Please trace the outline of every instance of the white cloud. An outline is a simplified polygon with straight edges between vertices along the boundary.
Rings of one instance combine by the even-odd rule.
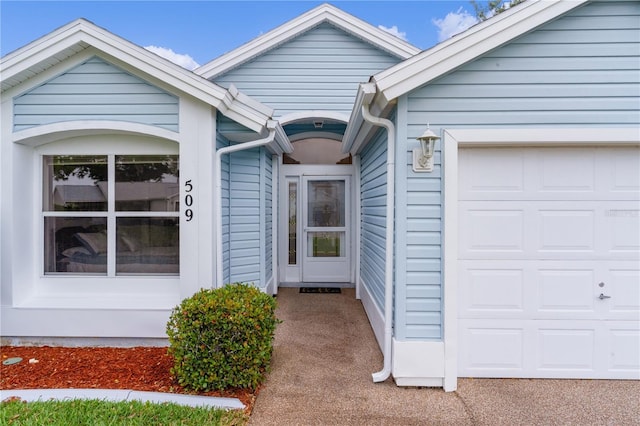
[[[193,70],[200,66],[192,57],[186,54],[181,54],[175,53],[172,49],[150,45],[144,48],[180,66],[189,70]]]
[[[455,12],[449,12],[444,19],[435,19],[431,22],[439,28],[438,36],[438,41],[441,42],[469,28],[477,23],[479,20],[461,7]]]
[[[406,32],[403,32],[399,31],[398,27],[394,25],[393,27],[388,28],[382,25],[379,25],[378,28],[401,39],[407,41],[407,37]]]

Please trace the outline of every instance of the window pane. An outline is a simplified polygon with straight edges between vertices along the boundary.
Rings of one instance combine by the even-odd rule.
[[[116,156],[115,173],[115,205],[116,211],[179,211],[178,162],[178,155],[140,155],[138,156]]]
[[[315,180],[308,182],[308,223],[309,227],[340,227],[345,226],[345,181],[341,180]]]
[[[289,219],[288,223],[289,231],[289,246],[288,250],[289,252],[288,265],[297,265],[297,182],[289,182]]]
[[[50,217],[44,217],[45,238],[44,263],[45,274],[62,273],[98,273],[104,275],[107,271],[107,239],[106,228],[107,222],[106,218]]]
[[[179,274],[179,217],[162,218],[118,218],[116,224],[116,273],[121,274]]]
[[[107,211],[107,156],[44,156],[43,188],[43,211]]]
[[[307,257],[344,257],[344,242],[345,232],[309,232],[307,236]]]

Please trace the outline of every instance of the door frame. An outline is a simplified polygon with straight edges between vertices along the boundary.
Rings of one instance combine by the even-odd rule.
[[[346,249],[350,260],[348,282],[338,284],[345,287],[355,287],[356,257],[356,219],[355,214],[356,210],[355,183],[355,165],[298,165],[280,164],[279,168],[278,209],[278,266],[279,286],[303,286],[316,284],[305,284],[303,280],[301,255],[302,251],[302,220],[296,220],[296,233],[298,237],[296,243],[296,265],[289,265],[289,238],[288,234],[289,224],[288,218],[289,214],[289,182],[297,182],[298,188],[296,203],[296,209],[298,216],[302,213],[303,202],[302,191],[303,177],[327,178],[350,176],[348,192],[350,195],[346,201],[348,205],[347,229],[349,245]]]

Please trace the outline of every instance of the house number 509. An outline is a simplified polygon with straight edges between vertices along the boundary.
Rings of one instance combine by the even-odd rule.
[[[186,221],[188,222],[192,220],[194,214],[192,209],[190,208],[193,204],[193,197],[190,193],[193,189],[193,185],[190,180],[185,181],[185,190],[186,194],[184,200],[185,205],[187,208],[185,211]]]

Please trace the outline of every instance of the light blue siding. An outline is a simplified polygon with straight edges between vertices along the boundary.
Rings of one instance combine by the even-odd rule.
[[[229,222],[230,242],[229,246],[230,268],[230,282],[244,282],[262,286],[261,279],[261,267],[263,260],[264,247],[261,247],[261,235],[264,231],[261,227],[260,219],[261,215],[261,185],[261,153],[260,148],[240,151],[229,154]]]
[[[329,110],[349,114],[352,108],[358,83],[368,80],[369,76],[398,63],[399,59],[327,23],[323,23],[292,40],[225,74],[213,78],[215,82],[225,87],[234,84],[240,91],[268,105],[276,110],[275,116],[281,116],[293,112],[311,110]]]
[[[230,226],[229,215],[230,211],[229,207],[230,203],[229,180],[229,155],[225,155],[221,157],[222,196],[221,194],[222,210],[223,256],[223,279],[224,283],[230,283],[230,258],[229,254],[230,242]],[[217,135],[216,150],[229,145],[229,141],[218,133]]]
[[[160,127],[174,131],[178,131],[178,98],[120,69],[97,57],[94,57],[45,83],[14,99],[14,132],[45,124],[75,120],[111,120],[133,122]]]
[[[637,125],[640,120],[638,112],[640,91],[640,2],[603,2],[589,4],[477,60],[415,92],[409,98],[409,123],[433,123],[443,127],[556,126],[570,127],[589,126]],[[418,133],[421,129],[415,128],[410,133]]]
[[[272,235],[272,207],[274,202],[273,191],[273,174],[272,155],[263,147],[261,154],[264,160],[264,192],[263,190],[264,198],[265,220],[264,234],[265,244],[265,261],[263,266],[265,271],[265,285],[270,281],[273,276],[272,259],[273,236]]]
[[[361,182],[360,186],[361,200],[361,253],[360,272],[361,280],[368,290],[379,309],[384,313],[385,277],[386,211],[387,177],[386,167],[387,151],[387,140],[386,131],[379,131],[374,139],[364,150],[361,154]]]
[[[416,175],[411,169],[411,150],[418,145],[415,140],[425,129],[428,122],[434,130],[446,128],[575,127],[639,126],[640,119],[640,2],[597,2],[585,6],[522,37],[399,99],[398,106],[398,123],[404,123],[399,150],[406,154],[397,167],[404,166],[406,186],[398,197],[396,221],[407,230],[397,234],[397,244],[405,250],[406,262],[398,261],[397,284],[403,287],[396,305],[396,334],[403,339],[441,339],[441,216],[441,160],[439,143],[436,152],[434,173]]]

